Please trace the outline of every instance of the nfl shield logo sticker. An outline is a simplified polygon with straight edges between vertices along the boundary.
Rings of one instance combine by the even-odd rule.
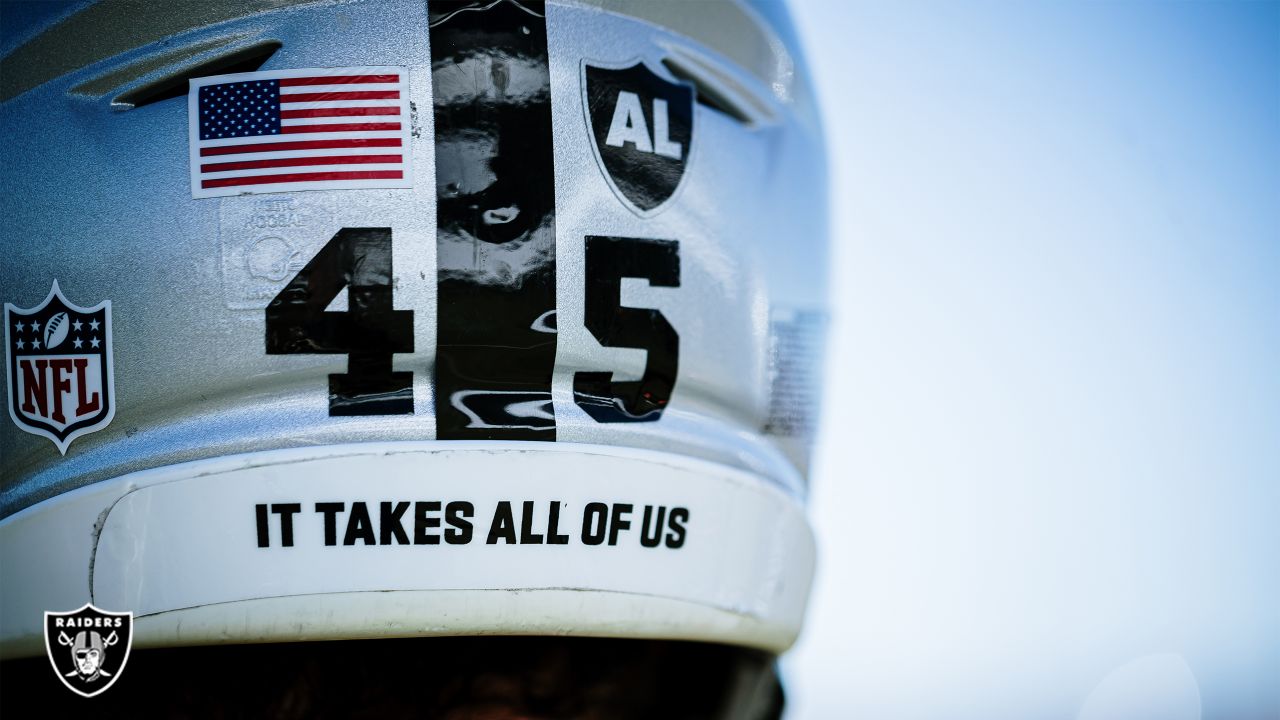
[[[654,215],[674,196],[684,176],[692,145],[694,90],[693,85],[668,81],[638,61],[626,67],[613,68],[584,63],[582,84],[588,125],[596,156],[608,183],[625,205],[641,216]]]
[[[71,690],[85,697],[93,697],[107,690],[118,680],[127,662],[131,650],[133,612],[111,612],[98,609],[91,604],[86,604],[77,610],[69,612],[45,612],[45,643],[48,656],[57,676]]]
[[[75,437],[104,428],[114,417],[113,369],[110,300],[89,308],[73,304],[63,297],[55,279],[47,297],[37,306],[25,309],[6,303],[4,309],[7,368],[6,373],[10,416],[21,430],[49,438],[63,455]]]

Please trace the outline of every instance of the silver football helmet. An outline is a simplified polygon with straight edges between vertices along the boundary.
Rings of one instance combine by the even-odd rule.
[[[6,138],[1,192],[7,413],[0,435],[0,651],[6,659],[42,653],[41,613],[93,604],[134,614],[137,648],[433,636],[560,636],[711,643],[652,652],[670,667],[735,647],[755,674],[799,633],[814,566],[814,541],[803,509],[820,380],[827,251],[824,146],[803,63],[784,10],[769,3],[619,0],[305,1],[175,3],[105,0],[74,6],[7,7],[0,65],[0,122]]]

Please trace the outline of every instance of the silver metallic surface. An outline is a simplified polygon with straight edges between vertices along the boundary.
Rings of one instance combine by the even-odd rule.
[[[1,301],[31,305],[57,280],[69,299],[87,306],[109,298],[114,308],[116,415],[109,427],[75,441],[64,458],[51,443],[4,422],[0,433],[0,518],[67,490],[134,471],[183,461],[258,450],[366,441],[434,439],[432,368],[436,339],[435,155],[426,8],[420,1],[357,2],[211,4],[174,4],[120,38],[116,24],[84,24],[124,2],[105,2],[57,25],[5,59],[0,124],[8,141],[0,184]],[[767,27],[731,40],[743,46],[732,56],[685,34],[705,23],[673,30],[643,21],[573,2],[547,6],[555,162],[558,348],[552,389],[558,441],[609,444],[687,454],[754,472],[801,498],[807,442],[762,434],[770,412],[770,326],[777,313],[823,311],[826,303],[826,199],[821,137],[805,92],[790,92],[779,43]],[[141,77],[129,70],[144,58],[173,58],[174,68],[146,64],[146,79],[163,75],[231,39],[234,49],[271,39],[283,44],[262,70],[360,65],[409,66],[415,182],[413,190],[319,191],[195,200],[189,195],[186,103],[176,98],[121,112],[110,104],[119,93],[99,79]],[[414,311],[415,352],[395,355],[394,369],[412,372],[415,412],[412,416],[330,417],[326,376],[345,371],[345,355],[265,355],[263,307],[341,227],[388,227],[394,231],[394,308]],[[638,218],[613,196],[592,152],[578,83],[583,60],[613,65],[639,58],[658,70],[667,56],[681,53],[707,64],[763,110],[749,124],[699,103],[688,174],[678,199],[651,219]],[[641,375],[644,352],[602,347],[583,326],[583,236],[593,234],[676,240],[681,244],[681,287],[655,288],[639,280],[623,280],[622,305],[659,309],[680,334],[680,372],[669,408],[659,423],[598,424],[573,403],[573,373],[583,370],[612,370],[620,381]],[[773,63],[773,83],[762,80],[762,64],[743,66],[748,51]],[[744,19],[759,18],[754,12],[730,3]]]
[[[315,4],[327,0],[207,0],[200,2],[151,2],[147,0],[100,0],[60,22],[17,48],[0,61],[0,102],[6,101],[48,81],[82,69],[122,53],[152,44],[166,46],[184,33],[231,20],[239,20],[258,12],[277,11],[297,5]]]
[[[735,0],[700,0],[696,2],[672,2],[657,0],[570,0],[573,4],[635,18],[683,35],[720,55],[763,84],[783,100],[790,97],[795,73],[792,55],[774,30],[749,6]]]

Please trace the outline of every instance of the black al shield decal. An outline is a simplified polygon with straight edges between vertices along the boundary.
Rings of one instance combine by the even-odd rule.
[[[93,697],[107,690],[118,680],[127,662],[131,650],[133,618],[132,612],[112,612],[99,609],[89,603],[76,610],[68,612],[46,612],[44,629],[46,650],[55,673],[67,688],[85,697]]]
[[[92,307],[83,307],[73,304],[63,296],[55,279],[47,298],[32,308],[22,308],[8,303],[4,305],[6,372],[10,416],[19,429],[51,439],[63,455],[75,437],[104,428],[115,417],[111,318],[111,303],[107,299]]]
[[[584,63],[582,84],[588,124],[595,152],[608,183],[625,205],[642,216],[656,213],[676,192],[684,176],[692,144],[695,90],[691,84],[672,82],[658,75],[642,62],[638,61],[626,67],[613,68]]]

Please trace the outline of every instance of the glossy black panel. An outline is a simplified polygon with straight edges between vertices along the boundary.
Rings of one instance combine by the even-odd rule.
[[[348,354],[348,373],[329,375],[330,416],[412,414],[412,373],[392,371],[392,354],[413,352],[413,311],[393,309],[392,284],[392,234],[390,228],[345,228],[339,231],[273,299],[265,310],[266,354]],[[345,287],[348,291],[348,310],[342,313],[325,310]]]
[[[628,277],[647,279],[653,286],[678,287],[680,283],[678,244],[674,241],[616,237],[587,236],[586,244],[585,325],[603,346],[643,349],[647,351],[645,370],[640,381],[613,382],[611,372],[577,372],[574,378],[574,401],[599,423],[658,421],[670,398],[678,371],[679,336],[659,310],[620,306],[621,278]]]
[[[441,439],[556,439],[550,391],[556,352],[554,184],[546,26],[541,2],[490,1],[477,3],[429,3],[436,146],[438,277],[438,335],[435,374],[437,436]]]

